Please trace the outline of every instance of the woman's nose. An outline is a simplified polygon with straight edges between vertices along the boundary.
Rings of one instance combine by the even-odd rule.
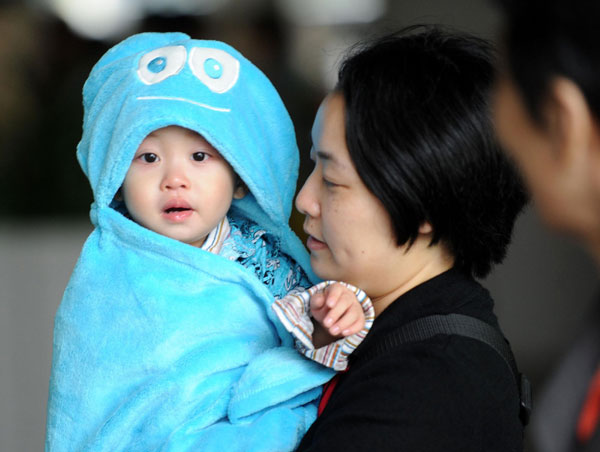
[[[190,181],[186,174],[184,168],[179,164],[172,164],[167,168],[162,181],[161,185],[161,189],[165,190],[169,190],[186,189],[190,187]]]
[[[298,194],[295,201],[296,210],[303,214],[312,217],[318,217],[320,213],[320,206],[315,192],[314,171],[313,171],[305,182]]]

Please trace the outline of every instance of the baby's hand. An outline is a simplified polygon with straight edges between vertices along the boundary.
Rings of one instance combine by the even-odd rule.
[[[327,285],[323,292],[317,293],[311,297],[310,304],[311,313],[314,319],[332,336],[337,337],[348,336],[358,332],[365,326],[365,315],[362,308],[353,291],[339,283]]]

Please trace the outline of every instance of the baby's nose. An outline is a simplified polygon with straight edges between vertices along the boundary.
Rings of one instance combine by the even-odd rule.
[[[190,182],[184,170],[179,166],[174,166],[169,168],[164,177],[160,188],[167,190],[184,189],[189,188]]]

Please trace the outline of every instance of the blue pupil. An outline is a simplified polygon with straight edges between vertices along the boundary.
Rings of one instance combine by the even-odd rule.
[[[149,62],[147,66],[148,70],[154,73],[158,73],[164,70],[166,66],[167,63],[166,58],[162,57],[158,57]]]
[[[204,69],[207,75],[213,79],[217,79],[221,77],[223,73],[223,68],[221,64],[216,59],[210,58],[204,61]]]

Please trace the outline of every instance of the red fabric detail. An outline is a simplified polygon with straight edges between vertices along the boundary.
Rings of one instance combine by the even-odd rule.
[[[592,379],[590,384],[585,402],[579,416],[576,433],[577,440],[582,444],[584,444],[591,439],[597,429],[600,418],[600,367],[599,367]]]
[[[319,403],[318,410],[318,416],[320,416],[328,402],[339,380],[339,374],[337,374],[328,382],[324,385],[322,398]]]
[[[347,367],[345,370],[338,373],[328,382],[324,385],[322,398],[319,403],[318,410],[318,416],[320,416],[329,401],[334,390],[337,385],[341,375],[349,370]]]

